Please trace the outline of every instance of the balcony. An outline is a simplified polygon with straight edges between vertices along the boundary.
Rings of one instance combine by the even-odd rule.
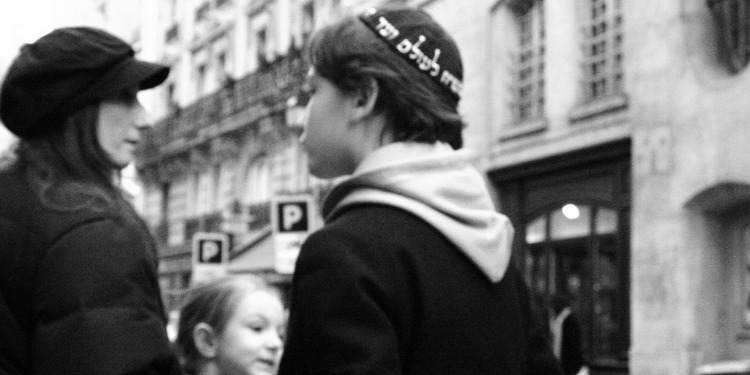
[[[138,151],[139,168],[147,167],[171,156],[185,152],[192,148],[205,143],[221,135],[235,131],[268,116],[283,114],[286,108],[286,100],[297,93],[304,82],[307,67],[299,52],[295,50],[285,57],[272,62],[264,69],[255,72],[235,81],[229,81],[218,91],[199,100],[175,113],[169,115],[155,124]]]
[[[221,212],[216,212],[185,220],[185,239],[191,240],[196,232],[217,232],[221,231],[222,216]]]

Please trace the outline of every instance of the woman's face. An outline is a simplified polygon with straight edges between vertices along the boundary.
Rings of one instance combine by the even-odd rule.
[[[283,343],[281,338],[285,325],[285,316],[283,307],[278,297],[267,291],[253,291],[245,296],[239,303],[235,312],[218,338],[218,349],[215,361],[221,375],[276,375],[281,356]]]
[[[123,168],[133,161],[136,146],[140,140],[140,129],[146,126],[144,109],[137,98],[137,88],[120,91],[102,100],[100,104],[97,134],[99,145],[113,164],[119,168]]]
[[[310,173],[319,178],[331,178],[353,173],[356,162],[350,139],[351,129],[350,123],[351,111],[356,100],[352,95],[348,95],[337,87],[329,80],[319,75],[311,68],[308,74],[308,83],[311,95],[310,99],[307,105],[307,119],[305,129],[300,139],[307,154]]]

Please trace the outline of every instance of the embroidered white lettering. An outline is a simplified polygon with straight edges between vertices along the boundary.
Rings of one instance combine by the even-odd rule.
[[[388,39],[388,40],[392,40],[397,37],[400,33],[398,29],[383,17],[379,17],[379,24],[374,27],[380,34],[382,36]]]
[[[440,69],[440,65],[437,62],[437,60],[440,55],[440,49],[436,49],[435,52],[434,56],[431,62],[431,69],[430,74],[432,77],[436,77],[439,73]]]
[[[412,44],[408,39],[404,38],[397,46],[397,48],[399,52],[404,54],[408,52],[412,48]]]
[[[412,52],[409,56],[409,58],[413,60],[417,60],[424,56],[423,52],[419,49],[420,45],[425,42],[426,38],[422,35],[420,35],[417,42],[413,44],[412,49],[411,47]]]

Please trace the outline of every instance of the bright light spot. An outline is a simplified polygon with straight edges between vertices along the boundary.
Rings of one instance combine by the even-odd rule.
[[[573,204],[567,204],[562,207],[562,212],[563,214],[567,219],[574,220],[580,217],[580,212],[577,206]]]

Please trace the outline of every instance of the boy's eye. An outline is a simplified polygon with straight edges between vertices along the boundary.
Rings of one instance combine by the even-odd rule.
[[[312,96],[315,92],[314,86],[309,82],[307,82],[303,84],[302,89],[303,94],[308,96]]]

